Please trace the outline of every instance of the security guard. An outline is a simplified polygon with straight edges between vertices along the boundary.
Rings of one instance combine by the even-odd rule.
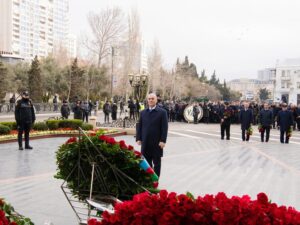
[[[29,98],[29,95],[27,91],[22,92],[22,99],[18,100],[15,109],[15,117],[17,125],[18,131],[18,138],[19,150],[23,150],[22,139],[23,131],[25,134],[25,149],[32,149],[32,148],[29,144],[29,133],[32,125],[35,121],[36,117],[35,116],[34,108],[32,102]]]

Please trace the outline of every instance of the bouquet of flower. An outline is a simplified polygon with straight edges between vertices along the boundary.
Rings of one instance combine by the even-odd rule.
[[[264,132],[264,129],[262,125],[260,123],[258,126],[258,129],[260,133]]]
[[[202,224],[225,225],[238,224],[255,224],[266,225],[270,224],[293,225],[299,224],[300,212],[291,207],[279,206],[275,203],[271,203],[265,193],[259,193],[256,199],[252,200],[248,195],[227,197],[226,194],[221,192],[216,195],[208,195],[195,197],[191,194],[178,194],[174,192],[169,192],[162,190],[156,195],[152,195],[146,192],[141,194],[135,195],[132,200],[116,204],[114,213],[104,212],[102,220],[98,222],[94,217],[88,221],[88,225],[132,225],[153,224],[168,225],[172,224],[182,225],[187,224],[191,225]]]
[[[225,110],[224,115],[223,113],[224,119],[230,118],[232,114],[231,110]]]
[[[250,136],[253,134],[253,129],[251,125],[247,130],[247,135]]]
[[[290,126],[287,132],[287,136],[289,139],[292,135],[292,128]]]

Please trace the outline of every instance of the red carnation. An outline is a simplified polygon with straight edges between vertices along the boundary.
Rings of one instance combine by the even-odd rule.
[[[266,194],[264,193],[259,193],[257,196],[257,200],[260,204],[264,204],[264,205],[268,204],[268,198]]]
[[[128,150],[134,150],[134,147],[132,145],[128,145]]]
[[[13,222],[10,223],[10,225],[19,225],[17,223],[13,221]]]
[[[108,137],[104,135],[100,135],[99,138],[99,140],[104,141],[106,141]]]
[[[67,144],[69,144],[77,142],[77,138],[76,137],[72,137],[68,139],[66,143]]]
[[[136,156],[141,157],[142,156],[141,152],[135,150],[134,153]]]
[[[100,225],[101,223],[96,220],[98,219],[93,218],[88,221],[88,225]]]
[[[108,137],[106,141],[107,143],[113,145],[117,143],[114,138],[110,137]]]
[[[120,140],[122,141],[119,141],[120,148],[123,149],[127,149],[128,148],[127,145],[126,145],[124,140]]]

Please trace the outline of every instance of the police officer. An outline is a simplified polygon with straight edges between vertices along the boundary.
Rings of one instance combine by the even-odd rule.
[[[264,141],[264,135],[266,131],[266,139],[265,141],[267,142],[269,141],[270,131],[271,126],[272,128],[273,120],[273,114],[271,110],[269,109],[269,105],[266,103],[264,103],[264,109],[263,109],[260,111],[259,120],[262,127],[261,136],[261,142],[265,142]]]
[[[224,105],[224,107],[222,107],[219,114],[221,122],[221,139],[224,140],[225,132],[226,130],[226,139],[229,140],[230,140],[230,129],[231,121],[233,113],[233,110],[229,107],[229,103],[227,102],[225,102]]]
[[[29,133],[32,125],[35,121],[36,117],[35,116],[34,108],[32,102],[29,98],[29,95],[27,91],[22,92],[22,99],[18,100],[15,109],[15,117],[17,125],[18,131],[18,138],[19,150],[23,150],[22,139],[23,131],[25,134],[25,149],[32,149],[32,148],[29,144]]]

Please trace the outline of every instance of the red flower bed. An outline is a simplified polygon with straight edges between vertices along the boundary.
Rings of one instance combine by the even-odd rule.
[[[103,220],[100,222],[95,219],[90,219],[88,225],[115,225],[119,224],[126,225],[182,225],[192,225],[196,224],[205,225],[276,225],[300,225],[300,213],[291,207],[278,206],[274,203],[270,203],[266,194],[262,193],[257,195],[257,200],[251,200],[249,196],[238,197],[236,196],[229,198],[223,193],[219,193],[215,196],[209,195],[195,199],[190,194],[186,195],[177,195],[175,192],[169,193],[163,190],[158,195],[153,195],[146,193],[135,195],[132,201],[128,201],[115,205],[115,214],[103,213]]]

